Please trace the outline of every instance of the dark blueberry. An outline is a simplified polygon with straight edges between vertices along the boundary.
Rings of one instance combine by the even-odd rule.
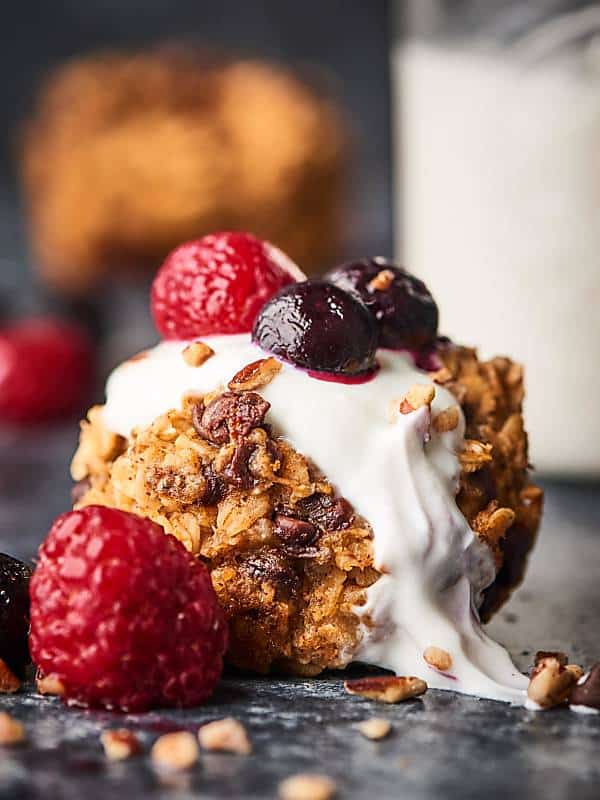
[[[28,642],[29,624],[29,582],[32,572],[31,568],[22,562],[5,554],[0,554],[0,657],[18,677],[23,677],[25,667],[30,661]]]
[[[377,327],[372,316],[356,298],[333,284],[319,280],[310,280],[285,287],[264,306],[256,320],[253,332],[253,340],[264,350],[298,366],[312,371],[351,376],[372,372],[375,367],[375,353],[377,345]]]
[[[327,274],[326,279],[346,290],[357,293],[376,319],[379,329],[379,345],[386,348],[419,350],[433,344],[436,338],[438,323],[438,308],[425,284],[407,271],[382,258],[375,257],[345,264],[336,268]]]

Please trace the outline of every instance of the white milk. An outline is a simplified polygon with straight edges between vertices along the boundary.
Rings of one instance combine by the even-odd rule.
[[[531,435],[531,460],[543,472],[577,475],[600,475],[600,414],[597,410],[600,376],[600,49],[594,40],[576,48],[560,46],[600,22],[600,7],[553,23],[514,47],[442,45],[415,39],[397,46],[392,56],[396,91],[397,175],[397,246],[399,259],[426,281],[440,306],[442,332],[462,343],[477,345],[482,355],[508,354],[526,366],[526,422]]]

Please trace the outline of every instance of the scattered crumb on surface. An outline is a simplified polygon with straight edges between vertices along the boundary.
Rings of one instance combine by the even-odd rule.
[[[358,723],[354,726],[365,738],[372,740],[378,740],[384,738],[390,733],[392,726],[388,719],[374,717]]]
[[[9,746],[24,742],[26,738],[24,725],[6,712],[0,712],[0,745]]]
[[[151,758],[155,765],[159,767],[176,770],[188,769],[198,762],[199,754],[198,744],[194,735],[186,731],[179,731],[162,735],[155,742],[151,751]]]
[[[278,790],[278,795],[281,800],[330,800],[336,793],[336,786],[333,780],[324,775],[304,773],[291,776],[280,783]]]
[[[206,750],[228,752],[242,755],[246,755],[252,752],[252,746],[244,726],[236,719],[229,717],[220,720],[216,720],[200,727],[198,737],[201,747]]]

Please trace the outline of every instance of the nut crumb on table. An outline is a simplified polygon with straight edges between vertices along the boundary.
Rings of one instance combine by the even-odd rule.
[[[243,755],[249,755],[252,751],[252,746],[245,728],[238,720],[229,717],[208,723],[200,727],[198,731],[198,737],[201,747],[206,750],[228,752]]]
[[[192,733],[185,731],[179,731],[162,735],[155,742],[151,750],[151,757],[153,762],[157,767],[176,770],[182,770],[189,769],[197,763],[199,756],[199,751],[196,738]]]
[[[330,800],[336,793],[336,786],[333,780],[324,775],[305,773],[290,776],[279,784],[278,793],[280,800]]]

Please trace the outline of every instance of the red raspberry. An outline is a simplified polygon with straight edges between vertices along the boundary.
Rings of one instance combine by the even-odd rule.
[[[30,647],[32,658],[43,673],[55,675],[65,686],[65,698],[71,704],[127,711],[138,711],[161,706],[189,707],[206,700],[218,682],[228,638],[225,617],[217,601],[207,569],[176,540],[151,521],[123,511],[97,506],[91,506],[59,516],[39,552],[39,561],[30,583],[31,611]]]
[[[34,423],[53,419],[81,409],[85,401],[91,378],[93,359],[91,344],[85,332],[76,325],[48,317],[27,319],[0,329],[0,421],[12,423]]]
[[[165,339],[187,339],[214,334],[229,334],[250,332],[259,310],[281,287],[304,278],[303,273],[279,250],[247,233],[235,232],[221,232],[178,246],[167,258],[154,279],[151,296],[151,309],[157,329]]]

